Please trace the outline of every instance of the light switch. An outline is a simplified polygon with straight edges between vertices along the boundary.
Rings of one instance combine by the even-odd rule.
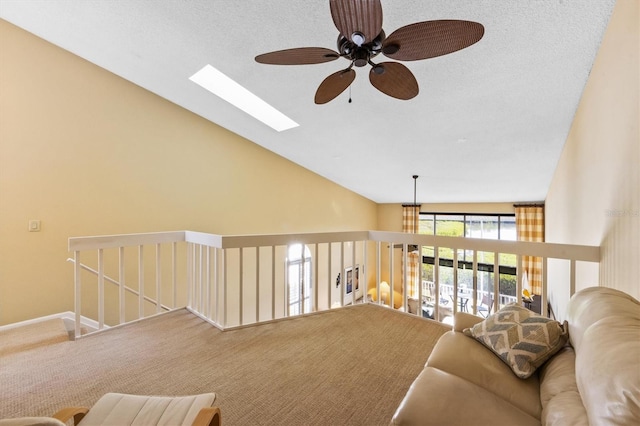
[[[29,232],[39,232],[41,229],[41,225],[40,220],[29,220]]]

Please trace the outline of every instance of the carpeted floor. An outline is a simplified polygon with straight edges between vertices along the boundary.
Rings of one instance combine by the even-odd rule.
[[[56,318],[1,331],[0,332],[0,357],[13,353],[21,352],[39,347],[69,340],[69,335],[66,329],[64,322],[61,318]]]
[[[449,328],[438,323],[372,305],[358,305],[275,323],[222,332],[185,310],[179,310],[70,342],[58,343],[0,357],[0,418],[34,415],[49,415],[64,406],[90,406],[105,392],[117,392],[152,395],[183,395],[215,391],[225,425],[283,424],[288,425],[386,425],[412,382],[421,370],[436,341]]]

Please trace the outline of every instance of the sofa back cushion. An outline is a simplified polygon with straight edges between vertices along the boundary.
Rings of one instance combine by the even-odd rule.
[[[571,341],[576,353],[576,383],[588,415],[590,425],[617,425],[640,424],[640,303],[626,293],[603,287],[595,287],[586,289],[574,295],[569,303],[567,311]]]

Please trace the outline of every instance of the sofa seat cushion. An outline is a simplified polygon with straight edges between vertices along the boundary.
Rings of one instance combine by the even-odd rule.
[[[558,322],[540,315],[515,303],[506,306],[480,323],[469,329],[465,329],[464,333],[475,338],[492,351],[510,367],[516,376],[525,379],[531,376],[536,370],[541,365],[563,347],[568,339],[568,327],[566,323],[562,325]]]
[[[540,426],[539,420],[485,389],[457,376],[432,367],[426,367],[413,383],[393,417],[391,424],[396,425],[501,425]]]
[[[531,416],[540,419],[541,410],[538,375],[523,380],[517,377],[511,372],[510,368],[483,345],[462,333],[450,331],[441,336],[434,348],[426,364],[429,367],[433,367],[466,380],[508,402]]]
[[[554,426],[588,424],[587,412],[584,406],[576,384],[575,369],[575,353],[572,347],[567,345],[539,369],[540,395],[542,407],[542,413],[541,420],[543,425]]]

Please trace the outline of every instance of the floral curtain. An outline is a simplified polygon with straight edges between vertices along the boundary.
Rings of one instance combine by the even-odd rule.
[[[407,271],[409,295],[417,298],[420,273],[420,255],[418,249],[412,249],[411,245],[407,257]],[[403,205],[403,232],[408,233],[418,233],[418,228],[420,205],[418,204],[410,204],[406,205]]]
[[[540,205],[530,206],[532,205],[522,206],[515,206],[517,241],[544,242],[544,206]],[[542,293],[542,257],[522,256],[522,262],[523,274],[529,285],[532,293],[538,295]]]

